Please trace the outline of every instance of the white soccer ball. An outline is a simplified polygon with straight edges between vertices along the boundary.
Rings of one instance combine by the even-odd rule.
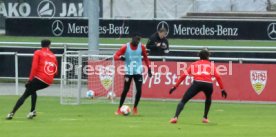
[[[93,99],[95,95],[95,92],[92,90],[88,90],[86,93],[86,97]]]
[[[131,110],[129,106],[127,105],[123,105],[120,109],[121,113],[125,116],[128,116],[131,112]]]
[[[110,91],[109,91],[107,95],[107,99],[113,99],[117,96],[116,95],[114,92]]]

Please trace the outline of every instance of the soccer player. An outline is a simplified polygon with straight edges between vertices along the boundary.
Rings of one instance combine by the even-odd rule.
[[[175,90],[186,77],[187,75],[191,75],[194,77],[194,81],[184,95],[182,99],[179,103],[177,107],[175,115],[170,121],[172,123],[177,123],[178,118],[185,105],[190,99],[196,95],[202,90],[206,97],[205,104],[204,114],[202,122],[204,123],[208,123],[209,121],[207,116],[211,105],[213,89],[212,79],[210,79],[214,76],[219,84],[220,88],[222,89],[221,93],[222,97],[226,98],[227,97],[227,93],[224,89],[222,81],[220,76],[216,70],[216,67],[209,61],[209,57],[210,53],[206,50],[201,50],[199,53],[200,60],[197,61],[191,64],[187,70],[187,73],[182,74],[182,75],[178,80],[176,84],[171,88],[169,93],[172,94]]]
[[[41,43],[42,48],[40,50],[36,50],[33,57],[32,64],[31,72],[30,73],[29,80],[25,85],[26,89],[22,96],[19,98],[12,111],[8,114],[6,118],[7,120],[11,120],[16,112],[28,97],[31,96],[31,109],[27,116],[28,119],[31,119],[36,116],[36,112],[35,108],[36,108],[37,95],[36,91],[39,90],[43,89],[49,86],[53,81],[54,77],[57,73],[57,60],[55,55],[50,51],[50,47],[51,41],[46,39],[47,40],[42,40]]]
[[[143,80],[142,74],[143,70],[142,59],[142,55],[148,70],[148,76],[151,77],[152,75],[151,70],[149,67],[149,58],[148,60],[146,49],[144,45],[140,42],[141,38],[142,37],[138,34],[133,34],[131,42],[128,43],[122,46],[114,55],[114,59],[116,60],[120,60],[124,61],[125,65],[124,87],[124,88],[121,95],[120,102],[118,109],[115,113],[117,115],[121,115],[120,109],[122,106],[125,100],[127,94],[129,90],[132,79],[134,79],[135,84],[137,92],[136,91],[135,101],[133,109],[133,113],[134,115],[138,115],[138,111],[137,107],[141,96],[141,91]]]

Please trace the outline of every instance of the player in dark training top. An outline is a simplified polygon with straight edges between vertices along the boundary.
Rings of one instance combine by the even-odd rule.
[[[133,110],[133,114],[136,115],[138,114],[138,110],[137,108],[141,95],[142,85],[143,81],[142,72],[143,74],[143,70],[142,59],[143,61],[144,59],[146,65],[148,69],[148,76],[151,77],[152,75],[151,70],[149,67],[149,60],[147,56],[147,52],[145,46],[140,42],[141,38],[142,37],[138,34],[134,34],[132,38],[131,42],[128,43],[124,45],[115,53],[114,58],[116,60],[121,60],[125,62],[125,74],[124,87],[123,91],[121,95],[120,103],[118,109],[115,113],[117,115],[121,115],[120,109],[122,106],[125,100],[127,94],[129,90],[132,79],[134,79],[135,84],[136,88],[136,93],[134,105]],[[143,56],[143,60],[142,57],[142,55]]]
[[[32,66],[29,78],[29,80],[25,85],[26,89],[22,96],[19,98],[12,111],[7,115],[6,119],[8,120],[12,119],[14,115],[16,112],[28,97],[31,96],[31,109],[28,115],[27,114],[27,118],[31,119],[36,116],[36,109],[35,111],[36,105],[37,95],[36,91],[39,90],[43,89],[47,87],[51,84],[52,84],[54,77],[57,73],[57,60],[55,55],[51,52],[50,47],[51,41],[49,40],[42,40],[41,43],[42,48],[39,50],[35,50],[32,62]]]
[[[227,97],[227,93],[224,89],[221,78],[217,71],[215,66],[209,61],[209,57],[210,53],[206,50],[201,50],[199,53],[200,60],[196,61],[197,62],[192,63],[186,71],[187,73],[182,74],[175,85],[171,88],[169,93],[172,94],[180,84],[186,77],[187,75],[191,75],[194,77],[194,81],[184,95],[182,99],[179,103],[176,110],[174,117],[169,121],[172,123],[177,123],[178,119],[179,116],[184,107],[187,102],[201,91],[205,94],[206,98],[205,102],[205,106],[203,118],[202,122],[204,123],[208,123],[209,122],[208,117],[208,113],[211,105],[212,97],[213,90],[212,77],[215,77],[221,89],[222,97],[226,98]]]

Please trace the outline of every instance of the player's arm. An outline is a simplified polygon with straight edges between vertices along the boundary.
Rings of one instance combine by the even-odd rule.
[[[158,49],[157,48],[155,41],[156,41],[154,37],[152,36],[151,36],[148,41],[146,45],[146,48],[152,50]]]
[[[114,55],[114,60],[124,60],[123,54],[124,55],[125,54],[127,46],[125,45],[123,45]]]
[[[164,44],[167,46],[163,49],[165,50],[169,50],[169,43],[167,38],[165,38],[164,40]]]
[[[221,90],[225,89],[224,88],[221,77],[217,71],[216,69],[214,72],[214,76],[216,79],[218,83]]]
[[[177,81],[175,85],[171,88],[169,93],[171,94],[181,83],[187,76],[188,75],[192,74],[191,73],[191,67],[189,67],[181,76]]]
[[[227,93],[224,89],[224,88],[221,77],[217,71],[217,69],[215,69],[214,73],[214,77],[215,77],[220,87],[221,91],[222,97],[227,98]]]
[[[147,51],[144,45],[142,45],[142,52],[143,60],[144,60],[146,65],[148,69],[148,76],[151,77],[152,77],[152,74],[150,66],[149,68],[150,61],[149,63],[149,59],[147,55]]]
[[[150,61],[149,60],[148,56],[147,55],[147,51],[144,45],[142,45],[142,52],[143,60],[144,60],[147,67],[149,68]]]
[[[165,49],[169,50],[169,43],[167,38],[166,37],[164,41],[167,46],[167,48]]]
[[[176,84],[173,86],[176,88],[180,85],[183,80],[188,76],[186,75],[190,75],[191,73],[191,67],[189,67],[186,72],[184,72],[178,80]]]
[[[39,51],[35,51],[32,62],[31,72],[30,73],[29,80],[32,80],[36,74],[37,68],[38,70],[39,58]]]
[[[167,39],[165,37],[164,40],[163,40],[161,48],[162,48],[164,53],[167,54],[169,53],[169,43]]]

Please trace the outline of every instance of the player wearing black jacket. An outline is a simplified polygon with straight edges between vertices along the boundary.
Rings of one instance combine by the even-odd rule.
[[[149,55],[152,56],[162,56],[168,53],[169,53],[169,43],[166,37],[167,31],[166,29],[162,28],[156,32],[150,36],[150,37],[146,45],[146,47],[149,51]]]

